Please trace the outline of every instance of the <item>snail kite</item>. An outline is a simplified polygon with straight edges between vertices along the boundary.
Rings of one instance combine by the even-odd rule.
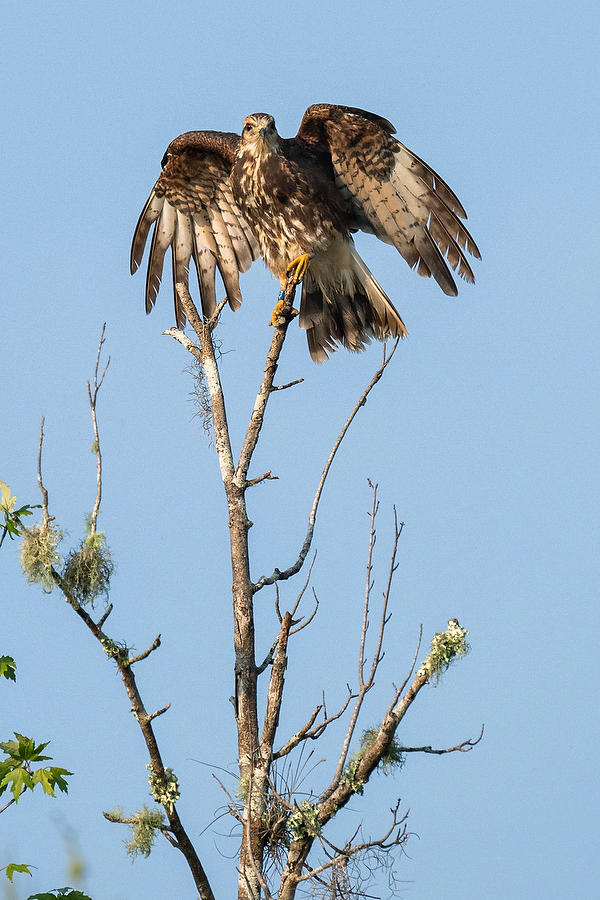
[[[152,309],[159,290],[165,253],[171,247],[174,284],[187,281],[191,259],[197,269],[203,313],[208,319],[216,310],[215,274],[218,268],[232,310],[240,306],[239,272],[245,272],[260,255],[284,288],[289,274],[303,283],[299,322],[306,331],[312,360],[323,362],[339,343],[351,350],[362,350],[372,337],[379,339],[406,335],[405,326],[392,303],[356,251],[351,234],[362,229],[393,245],[420,276],[433,276],[446,295],[458,294],[450,267],[468,282],[475,280],[466,253],[480,259],[478,248],[461,220],[467,215],[453,191],[428,165],[394,137],[394,126],[383,117],[357,108],[318,103],[306,110],[296,138],[280,138],[271,115],[260,113],[246,117],[241,135],[211,131],[188,132],[174,139],[162,159],[162,171],[141,214],[134,235],[131,254],[131,273],[139,268],[150,229],[154,224],[146,281],[146,312]],[[175,293],[175,314],[178,327],[186,321]]]

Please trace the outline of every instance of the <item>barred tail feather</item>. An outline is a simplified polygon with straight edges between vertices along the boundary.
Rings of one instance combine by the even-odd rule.
[[[343,239],[323,254],[318,254],[311,260],[303,284],[299,324],[306,331],[311,358],[318,363],[324,362],[339,344],[355,352],[363,351],[373,338],[384,340],[390,337],[404,337],[407,333],[404,323],[390,300],[349,241]]]

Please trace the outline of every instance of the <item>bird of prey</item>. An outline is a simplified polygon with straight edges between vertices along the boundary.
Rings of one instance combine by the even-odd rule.
[[[149,256],[145,296],[147,313],[152,309],[160,287],[165,252],[171,247],[174,286],[179,282],[187,283],[192,258],[197,271],[203,314],[208,319],[216,310],[215,274],[218,269],[232,310],[240,307],[239,272],[245,272],[260,255],[285,290],[288,275],[302,284],[299,324],[306,331],[311,358],[320,363],[340,344],[354,351],[363,350],[373,337],[380,340],[407,334],[397,310],[356,251],[351,234],[362,229],[393,245],[420,276],[433,276],[446,295],[458,294],[449,266],[468,282],[475,280],[466,253],[481,258],[477,246],[461,220],[467,216],[455,194],[433,169],[395,138],[393,124],[378,115],[353,107],[318,103],[307,108],[295,139],[280,138],[272,116],[261,112],[245,118],[241,135],[212,131],[187,132],[171,142],[162,160],[162,171],[138,220],[131,251],[131,273],[139,268],[150,229],[154,225]],[[178,327],[184,326],[185,319],[175,290],[175,314]]]

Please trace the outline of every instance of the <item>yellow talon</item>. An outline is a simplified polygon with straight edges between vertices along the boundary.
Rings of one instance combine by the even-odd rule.
[[[278,323],[279,318],[279,314],[282,308],[283,304],[283,300],[279,300],[275,306],[273,310],[268,324],[275,327]]]
[[[294,259],[286,268],[286,272],[289,273],[293,270],[293,283],[296,284],[302,280],[306,273],[311,256],[309,253],[304,253]]]

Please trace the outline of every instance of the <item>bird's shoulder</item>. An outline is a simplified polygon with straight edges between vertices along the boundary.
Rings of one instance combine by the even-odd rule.
[[[240,137],[237,133],[208,130],[184,132],[169,143],[161,162],[163,170],[170,161],[185,159],[193,165],[194,161],[201,162],[208,154],[220,158],[225,166],[232,168],[240,142]]]
[[[342,135],[349,145],[370,136],[378,135],[380,139],[384,139],[396,133],[394,125],[383,117],[360,108],[334,104],[318,103],[310,106],[304,113],[296,139],[300,143],[326,152],[330,149],[332,134]]]

